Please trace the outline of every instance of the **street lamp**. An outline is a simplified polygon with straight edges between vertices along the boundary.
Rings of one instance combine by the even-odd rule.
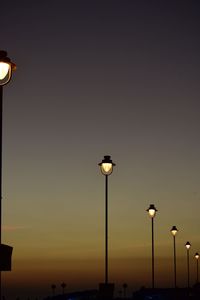
[[[151,219],[152,225],[152,287],[154,290],[154,218],[156,215],[157,210],[153,204],[150,204],[149,208],[146,210],[148,213]]]
[[[10,80],[12,76],[12,72],[16,69],[16,65],[7,57],[7,52],[2,50],[0,50],[0,251],[1,257],[0,262],[1,260],[0,267],[0,300],[1,298],[1,271],[10,269],[8,265],[3,265],[3,261],[8,255],[8,250],[10,253],[11,247],[2,244],[2,118],[3,98],[3,86],[7,84]]]
[[[199,254],[197,253],[195,253],[195,256],[194,256],[196,260],[197,264],[197,274],[196,272],[197,277],[196,275],[197,280],[196,280],[198,284],[199,279],[198,278],[198,266]]]
[[[98,164],[100,167],[102,174],[105,175],[105,284],[108,284],[108,177],[112,172],[115,165],[112,161],[110,156],[106,155],[102,161]]]
[[[174,252],[174,288],[176,288],[176,250],[175,237],[178,231],[176,227],[177,226],[173,226],[171,230],[170,230],[173,236],[173,240]]]
[[[188,284],[188,290],[190,286],[190,279],[189,264],[189,252],[191,245],[188,241],[185,245],[187,252],[187,276],[188,274],[187,278]]]

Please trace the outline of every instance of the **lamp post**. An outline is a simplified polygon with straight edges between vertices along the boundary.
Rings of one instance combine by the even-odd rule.
[[[147,211],[151,219],[152,229],[152,287],[154,290],[154,218],[156,214],[157,210],[153,204],[150,204],[149,209],[148,207]]]
[[[3,99],[3,86],[7,84],[10,80],[12,76],[12,72],[16,69],[16,65],[7,57],[7,52],[2,50],[0,50],[0,246],[3,250],[2,245],[2,196],[2,119]],[[1,262],[0,273],[0,300],[1,298],[1,271],[3,270]],[[2,261],[2,256],[0,259]]]
[[[190,286],[190,273],[189,270],[190,272],[189,267],[189,252],[191,245],[188,241],[185,245],[187,252],[187,276],[188,290]]]
[[[196,280],[197,284],[199,280],[198,273],[198,263],[199,257],[199,253],[195,253],[195,256],[194,256],[196,260],[197,264],[197,268],[196,273],[197,271],[196,276]]]
[[[110,156],[106,155],[102,161],[98,164],[100,167],[102,174],[105,175],[105,284],[108,284],[108,177],[112,172],[115,165],[112,161]]]
[[[175,288],[177,287],[176,282],[176,246],[175,237],[178,231],[176,227],[177,226],[173,226],[171,230],[170,230],[173,236],[173,241],[174,257],[174,288]]]

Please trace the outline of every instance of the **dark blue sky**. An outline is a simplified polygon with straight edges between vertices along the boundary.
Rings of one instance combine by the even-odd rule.
[[[1,4],[0,19],[1,48],[7,50],[9,55],[18,66],[11,82],[4,90],[3,175],[4,192],[3,209],[5,230],[3,236],[3,241],[14,245],[13,272],[4,274],[6,286],[14,286],[17,281],[18,288],[24,284],[31,287],[33,281],[44,295],[52,282],[68,281],[69,288],[96,287],[104,275],[102,267],[104,235],[104,182],[97,165],[105,154],[110,154],[117,165],[110,179],[110,234],[112,238],[110,253],[112,260],[111,277],[118,285],[126,280],[131,288],[150,283],[150,263],[147,271],[147,260],[150,256],[150,243],[149,220],[144,211],[152,202],[158,207],[156,247],[160,263],[156,271],[157,285],[162,286],[172,284],[170,272],[171,238],[169,230],[173,224],[179,226],[179,285],[185,285],[184,263],[184,242],[190,239],[196,253],[200,246],[199,233],[200,165],[199,161],[200,145],[199,139],[200,123],[199,113],[200,75],[200,5],[198,1],[49,1],[5,1]],[[77,269],[82,274],[80,279],[76,277]],[[86,262],[88,272],[84,274]]]

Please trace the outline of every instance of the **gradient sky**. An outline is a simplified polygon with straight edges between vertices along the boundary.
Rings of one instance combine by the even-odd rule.
[[[8,51],[9,56],[18,66],[10,84],[4,88],[3,139],[3,242],[13,246],[12,271],[3,273],[4,296],[14,299],[18,296],[46,296],[51,294],[51,283],[57,284],[57,292],[61,293],[60,283],[65,281],[69,291],[85,288],[96,288],[104,279],[104,179],[97,164],[109,153],[116,164],[113,174],[109,178],[109,225],[110,281],[115,282],[118,291],[125,281],[129,287],[129,293],[143,285],[151,286],[151,226],[146,210],[152,202],[159,209],[155,221],[155,286],[173,286],[172,236],[169,232],[173,224],[178,227],[177,244],[177,282],[179,286],[186,286],[186,251],[184,245],[188,240],[192,243],[191,256],[200,249],[200,159],[200,98],[200,5],[198,0],[188,1],[165,0],[161,1],[124,0],[96,1],[7,0],[1,3],[0,18],[0,48]],[[191,283],[195,282],[195,260],[191,257]]]

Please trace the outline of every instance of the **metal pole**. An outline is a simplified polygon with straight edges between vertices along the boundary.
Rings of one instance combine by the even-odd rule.
[[[108,175],[105,175],[105,284],[108,284]]]
[[[187,263],[188,277],[188,290],[190,286],[190,279],[189,266],[189,249],[187,249]]]
[[[2,239],[2,112],[3,94],[3,88],[4,87],[0,86],[0,245],[1,247]],[[2,282],[1,269],[0,271],[0,300],[1,300],[2,292]]]
[[[175,239],[175,235],[173,236],[174,244],[174,288],[178,287],[177,286],[176,283],[176,248]]]
[[[152,218],[152,287],[154,290],[154,218]]]

